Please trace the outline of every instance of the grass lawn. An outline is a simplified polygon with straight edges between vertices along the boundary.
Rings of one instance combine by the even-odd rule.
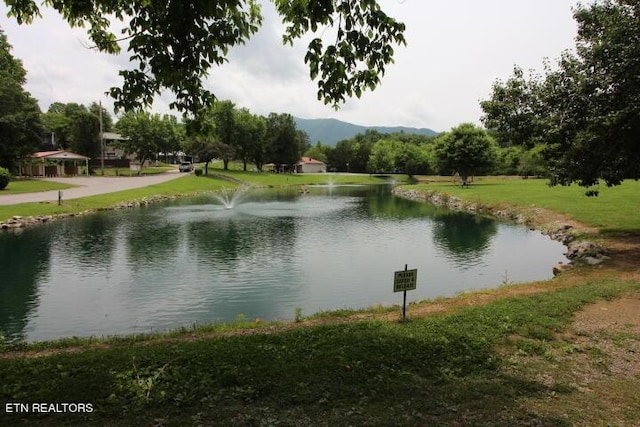
[[[310,185],[343,184],[384,184],[393,180],[396,182],[408,182],[408,175],[380,175],[358,174],[339,174],[335,173],[313,174],[279,174],[268,172],[254,172],[237,170],[231,169],[226,171],[220,168],[214,168],[210,167],[208,172],[211,174],[225,175],[254,185],[265,186]]]
[[[468,188],[463,188],[450,182],[433,182],[426,184],[417,184],[415,188],[424,191],[432,190],[457,196],[466,201],[490,204],[509,204],[527,207],[535,206],[546,208],[571,217],[578,221],[606,232],[611,231],[640,231],[640,181],[625,181],[622,185],[611,188],[601,185],[599,197],[585,197],[585,188],[574,185],[569,187],[556,186],[551,188],[545,179],[503,179],[487,177],[478,179]]]
[[[136,200],[156,195],[186,195],[235,187],[233,183],[210,177],[197,177],[193,175],[186,175],[178,179],[172,180],[164,183],[141,188],[71,200],[66,200],[61,207],[56,204],[28,203],[13,205],[0,206],[0,221],[6,220],[16,215],[26,217],[30,216],[53,215],[83,212],[84,211],[111,207],[120,203]]]
[[[15,179],[10,181],[7,187],[0,191],[0,198],[6,194],[10,194],[29,193],[56,190],[61,190],[73,187],[74,186],[61,183],[31,179]]]
[[[138,175],[138,171],[133,171],[129,168],[105,168],[103,173],[102,169],[96,168],[94,171],[94,176],[134,176]],[[140,175],[153,175],[167,172],[167,171],[175,169],[176,167],[167,165],[165,166],[157,166],[145,167],[140,171]]]
[[[299,327],[275,333],[239,334],[197,339],[197,332],[183,334],[190,339],[152,340],[138,346],[133,340],[90,347],[85,351],[55,352],[43,357],[0,357],[0,399],[4,402],[90,402],[94,412],[86,414],[14,414],[0,411],[0,423],[13,426],[23,419],[34,425],[208,425],[243,426],[249,425],[408,426],[437,425],[529,425],[537,419],[538,425],[600,425],[600,421],[617,420],[621,426],[640,418],[640,408],[632,406],[636,393],[628,395],[625,407],[611,406],[610,395],[581,394],[571,380],[539,381],[518,371],[530,358],[546,358],[550,365],[561,363],[566,353],[588,354],[592,350],[558,336],[569,327],[572,313],[587,303],[640,289],[640,284],[601,279],[584,285],[526,297],[505,298],[486,305],[462,309],[446,314],[418,318],[405,322],[375,320]],[[539,402],[544,405],[534,413],[528,407]],[[605,355],[597,354],[597,360],[603,363]],[[601,387],[595,380],[589,387]]]

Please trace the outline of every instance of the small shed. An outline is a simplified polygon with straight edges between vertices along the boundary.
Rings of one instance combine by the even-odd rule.
[[[63,150],[57,151],[47,151],[34,153],[31,157],[31,163],[25,167],[24,174],[32,176],[75,176],[80,174],[80,166],[85,165],[87,176],[89,172],[88,163],[91,158],[78,154]]]
[[[326,165],[324,162],[314,159],[310,157],[303,157],[295,164],[295,169],[297,173],[326,173]]]

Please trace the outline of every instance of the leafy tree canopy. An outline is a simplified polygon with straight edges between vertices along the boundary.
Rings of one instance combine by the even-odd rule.
[[[495,130],[500,140],[528,146],[543,142],[545,146],[542,154],[547,161],[553,184],[569,185],[574,182],[586,187],[597,185],[601,178],[608,185],[617,185],[627,178],[640,178],[640,46],[640,3],[636,0],[600,0],[588,5],[578,5],[573,13],[578,25],[578,36],[576,42],[576,53],[563,53],[555,69],[547,65],[544,78],[533,77],[527,81],[518,68],[506,83],[495,82],[491,99],[480,103],[486,115],[483,119],[485,125]],[[596,195],[597,191],[589,190],[586,195]]]
[[[540,131],[540,116],[542,108],[538,96],[540,87],[540,83],[536,76],[527,79],[522,69],[516,66],[513,72],[513,76],[505,82],[498,80],[494,82],[490,99],[481,101],[480,105],[485,114],[482,118],[484,125],[493,131],[498,143],[503,147],[514,145],[529,146],[534,144]]]
[[[306,150],[303,154],[304,156],[316,159],[325,163],[327,162],[328,156],[332,149],[332,147],[327,145],[323,145],[320,141],[317,141],[315,145]]]
[[[136,154],[137,159],[142,165],[147,160],[155,159],[158,153],[173,149],[177,146],[181,137],[180,132],[177,128],[177,121],[174,117],[166,115],[162,116],[142,111],[125,113],[118,121],[115,128],[127,139],[122,140],[120,143],[127,152]]]
[[[42,140],[42,134],[43,130],[40,118],[40,110],[36,100],[27,92],[23,88],[27,76],[20,60],[13,57],[11,53],[11,47],[4,33],[0,29],[0,167],[12,168],[17,158],[24,156],[36,151]]]
[[[0,72],[3,78],[6,78],[21,86],[26,82],[26,72],[20,60],[14,57],[11,53],[12,46],[10,45],[4,32],[0,28]]]
[[[154,97],[164,89],[171,90],[177,99],[170,106],[186,113],[196,113],[213,100],[215,96],[203,87],[203,82],[211,67],[226,62],[229,48],[246,42],[258,29],[262,22],[259,4],[254,0],[200,1],[162,0],[135,1],[113,0],[73,1],[69,0],[46,0],[46,4],[56,9],[72,27],[86,27],[88,34],[98,50],[114,54],[121,52],[121,43],[128,42],[126,49],[133,67],[119,71],[124,81],[122,86],[109,89],[117,108],[128,110],[151,104]],[[373,89],[378,85],[387,65],[393,61],[393,45],[406,44],[403,34],[405,26],[384,13],[376,0],[325,0],[311,1],[289,0],[272,0],[286,25],[283,42],[289,44],[305,35],[331,27],[336,29],[335,40],[327,46],[320,36],[312,39],[305,60],[309,67],[311,79],[318,79],[318,98],[336,106],[352,95],[360,96],[365,89]],[[41,15],[35,0],[5,0],[10,15],[20,23],[29,23]],[[127,23],[121,35],[114,34],[110,28],[112,19]]]
[[[445,174],[457,173],[464,183],[471,176],[481,174],[490,171],[495,161],[497,145],[493,139],[488,135],[486,131],[470,123],[464,123],[441,135],[434,141],[434,154],[436,165],[440,173]]]
[[[76,103],[53,102],[49,107],[47,112],[41,117],[47,131],[52,132],[55,144],[65,149],[70,149],[78,153],[91,157],[98,157],[100,153],[100,110],[102,110],[102,131],[113,131],[113,119],[105,108],[94,102],[89,107]]]
[[[401,143],[399,141],[391,139],[381,139],[374,144],[371,151],[368,167],[369,167],[370,171],[377,173],[386,173],[395,172],[396,166],[396,158],[397,152],[399,152]]]
[[[265,155],[266,139],[266,120],[264,117],[252,114],[246,107],[235,111],[235,119],[236,129],[235,133],[236,153],[237,157],[243,162],[243,170],[247,171],[247,164],[252,161],[258,170],[262,170]]]
[[[267,146],[267,155],[266,159],[276,165],[276,170],[278,170],[280,165],[293,165],[299,160],[301,153],[306,150],[305,144],[309,142],[305,133],[297,129],[293,117],[289,114],[284,114],[270,113],[266,120],[267,124],[266,132]]]

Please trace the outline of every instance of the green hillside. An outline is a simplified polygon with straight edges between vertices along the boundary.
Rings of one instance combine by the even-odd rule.
[[[382,133],[391,133],[402,132],[412,134],[419,134],[433,136],[439,133],[429,128],[417,128],[398,126],[394,127],[372,126],[365,126],[357,125],[335,119],[305,119],[294,117],[297,128],[304,131],[308,134],[310,143],[314,144],[319,140],[322,144],[334,147],[340,140],[348,139],[360,133],[364,133],[367,130],[374,129]]]

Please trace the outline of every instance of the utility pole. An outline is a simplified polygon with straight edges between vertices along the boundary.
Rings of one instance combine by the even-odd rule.
[[[99,102],[99,116],[100,134],[101,156],[101,175],[104,176],[104,163],[105,149],[104,145],[103,128],[103,119],[102,108],[101,99]]]

